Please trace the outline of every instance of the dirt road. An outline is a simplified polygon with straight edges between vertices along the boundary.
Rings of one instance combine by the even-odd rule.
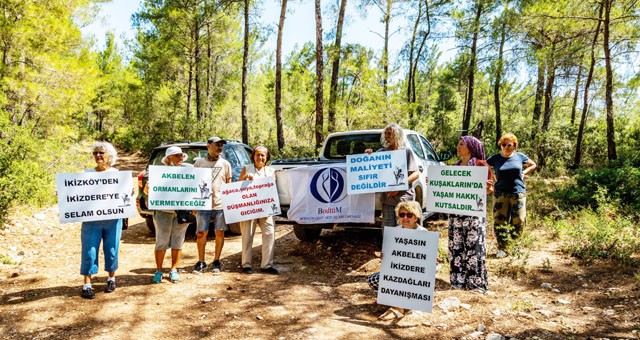
[[[101,271],[94,281],[97,295],[96,300],[85,300],[80,297],[82,278],[79,274],[80,247],[79,223],[58,224],[57,209],[53,207],[36,212],[17,212],[0,232],[0,334],[7,339],[38,339],[42,338],[81,339],[181,338],[243,339],[247,338],[280,339],[376,339],[399,338],[426,339],[479,338],[500,339],[500,337],[554,339],[597,337],[620,338],[638,338],[640,327],[640,283],[632,274],[603,264],[587,266],[559,253],[555,244],[542,239],[534,244],[526,260],[489,258],[490,293],[482,294],[450,289],[447,266],[438,273],[433,314],[414,312],[396,322],[378,321],[376,317],[387,309],[375,303],[375,296],[365,281],[366,276],[378,269],[381,241],[377,232],[357,233],[342,231],[324,231],[319,242],[303,243],[294,238],[291,225],[277,225],[275,265],[282,273],[276,276],[257,273],[250,275],[240,273],[241,237],[228,234],[223,253],[223,274],[216,276],[210,273],[192,274],[191,269],[197,258],[195,241],[191,239],[185,244],[180,283],[151,284],[154,268],[153,253],[154,241],[140,217],[132,218],[129,230],[123,231],[116,291],[110,294],[103,293],[107,274]],[[254,246],[254,268],[259,267],[261,235],[256,235]],[[441,249],[446,249],[446,231],[441,223]],[[208,241],[207,262],[213,259],[213,241]],[[495,253],[494,237],[490,232],[489,253]]]

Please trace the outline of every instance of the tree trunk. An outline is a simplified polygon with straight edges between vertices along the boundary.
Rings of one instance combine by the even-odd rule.
[[[580,164],[581,160],[581,149],[588,110],[588,104],[589,90],[593,77],[596,61],[596,49],[598,37],[601,27],[603,11],[603,2],[600,2],[599,13],[599,18],[592,42],[591,51],[591,57],[589,69],[585,83],[583,98],[583,105],[581,118],[576,143],[576,147],[574,157],[574,162],[573,167],[577,168]]]
[[[409,55],[408,59],[409,63],[409,69],[407,75],[408,79],[407,80],[407,102],[411,104],[411,96],[413,83],[414,83],[412,78],[414,74],[413,72],[414,64],[414,60],[415,42],[417,38],[420,20],[422,15],[422,8],[421,3],[419,3],[418,10],[418,15],[417,15],[413,26],[413,30],[411,38],[409,44]]]
[[[242,139],[243,143],[247,144],[249,143],[248,132],[247,105],[247,81],[249,46],[249,0],[244,0],[244,42],[243,53],[242,76],[242,88],[241,111],[242,135]]]
[[[535,140],[537,132],[540,126],[540,118],[542,111],[542,103],[544,95],[545,73],[545,65],[544,61],[542,57],[538,57],[537,79],[536,86],[536,90],[534,104],[533,115],[531,127],[531,141]],[[538,49],[542,48],[538,45]]]
[[[427,26],[427,30],[423,34],[421,42],[414,60],[411,78],[412,85],[411,86],[411,103],[415,103],[417,101],[416,96],[416,75],[418,67],[417,66],[422,55],[422,52],[426,43],[426,41],[430,34],[430,22],[429,5],[428,0],[425,0],[425,11]]]
[[[574,92],[574,96],[572,104],[570,125],[571,124],[573,126],[575,122],[576,113],[579,94],[579,90],[583,68],[582,67],[582,58],[583,60],[582,54],[579,59],[580,61],[578,65],[578,71],[575,88]],[[597,32],[595,34],[597,37]]]
[[[476,64],[477,45],[480,26],[480,20],[483,9],[483,5],[480,0],[476,1],[476,13],[473,26],[473,34],[469,65],[467,82],[468,84],[468,88],[465,108],[463,117],[462,134],[468,134],[472,114],[474,94],[474,83]]]
[[[423,7],[422,2],[419,3],[418,14],[415,21],[413,32],[409,48],[409,66],[407,84],[407,102],[412,103],[416,103],[416,74],[421,54],[427,39],[430,33],[430,26],[429,5],[428,0],[424,0],[424,14],[426,18],[427,26],[427,30],[421,34],[422,38],[417,51],[416,50],[415,42],[420,32],[419,29],[419,25],[422,20],[423,14]]]
[[[503,69],[504,47],[505,42],[506,38],[506,19],[507,18],[503,17],[500,35],[499,52],[497,63],[495,79],[494,86],[494,99],[496,126],[496,136],[495,143],[497,144],[502,134],[500,91],[501,81]],[[508,8],[505,9],[505,15]]]
[[[553,44],[552,47],[551,57],[547,66],[547,82],[545,88],[544,96],[545,100],[544,103],[544,107],[543,122],[541,127],[541,131],[547,131],[549,127],[551,117],[553,109],[552,106],[553,95],[553,91],[555,79],[556,64],[555,59],[555,44]]]
[[[384,23],[385,27],[384,38],[384,44],[382,56],[383,78],[383,92],[385,99],[387,96],[387,89],[389,69],[388,51],[389,47],[389,28],[391,15],[390,14],[393,0],[387,0],[386,10],[384,14]]]
[[[316,33],[316,107],[315,138],[316,146],[320,146],[323,140],[323,56],[322,31],[321,0],[315,0],[315,11]]]
[[[605,12],[603,26],[603,46],[605,58],[605,71],[606,77],[605,96],[607,131],[607,143],[608,159],[610,162],[617,159],[614,129],[613,104],[612,96],[613,88],[613,75],[611,61],[611,51],[609,42],[610,34],[610,17],[613,0],[603,0]]]
[[[191,105],[193,78],[194,78],[193,71],[194,66],[193,55],[194,54],[190,53],[190,58],[188,68],[188,79],[186,105],[185,121],[188,122],[189,120]],[[183,138],[187,138],[187,128],[188,124],[185,124],[185,129],[183,132]]]
[[[211,38],[212,40],[211,31],[211,26],[207,15],[205,15],[207,21],[206,22],[207,37],[206,44],[206,53],[207,57],[206,62],[206,77],[205,100],[205,121],[208,121],[211,116],[212,110],[212,95],[211,91],[212,85],[211,81],[212,79],[211,71],[212,65],[212,55]]]
[[[196,115],[196,119],[198,123],[202,121],[201,90],[201,74],[200,45],[200,36],[199,27],[198,13],[196,13],[194,23],[194,51],[195,73],[195,93]]]
[[[283,122],[281,105],[282,71],[282,64],[281,60],[282,56],[282,36],[287,4],[287,0],[282,0],[280,17],[278,27],[276,54],[276,68],[275,91],[275,103],[276,125],[277,139],[278,149],[280,150],[285,147],[285,142],[283,132]]]
[[[338,86],[339,68],[341,56],[341,41],[344,17],[347,1],[348,0],[341,0],[337,25],[335,41],[333,52],[332,71],[330,85],[330,91],[328,115],[328,132],[333,132],[335,129],[335,119],[337,95]]]

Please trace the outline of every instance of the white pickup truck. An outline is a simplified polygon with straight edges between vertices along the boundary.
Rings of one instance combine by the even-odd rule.
[[[287,171],[292,168],[315,165],[345,162],[347,155],[364,153],[366,149],[378,150],[381,146],[380,139],[383,129],[362,130],[332,133],[325,140],[318,158],[285,159],[275,160],[270,164],[276,171],[278,193],[282,211],[285,216],[291,202],[290,183]],[[426,178],[427,168],[431,165],[444,165],[443,162],[451,158],[451,154],[447,152],[438,155],[428,140],[416,131],[404,130],[404,145],[411,150],[421,173],[419,179],[412,184],[416,193],[416,199],[421,205],[424,211],[426,204]],[[338,226],[333,224],[294,224],[294,232],[297,238],[303,241],[311,241],[317,239],[323,229],[330,229]],[[368,225],[357,224],[340,224],[341,227],[368,228],[381,229],[381,223],[376,218],[376,223]],[[376,202],[376,216],[381,210],[381,202],[378,196]]]

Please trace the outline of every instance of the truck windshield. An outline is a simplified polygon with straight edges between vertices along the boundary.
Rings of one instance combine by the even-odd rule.
[[[358,154],[364,153],[364,150],[369,149],[375,151],[381,148],[380,139],[380,133],[374,133],[370,134],[362,134],[339,136],[333,136],[327,140],[324,150],[324,157],[328,159],[345,159],[347,155]]]

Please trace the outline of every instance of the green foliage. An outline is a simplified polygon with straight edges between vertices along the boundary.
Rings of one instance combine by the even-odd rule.
[[[552,194],[557,201],[560,207],[567,210],[577,206],[589,206],[594,208],[598,208],[602,202],[606,202],[601,197],[606,196],[608,201],[617,202],[622,205],[624,211],[640,211],[640,168],[633,166],[626,165],[619,167],[607,167],[595,169],[581,169],[575,176],[575,182],[570,182]]]
[[[502,261],[498,262],[495,268],[496,274],[509,276],[515,278],[519,278],[528,274],[529,272],[528,266],[531,255],[531,251],[538,239],[534,233],[528,228],[524,228],[519,238],[510,241],[506,252],[510,255]]]
[[[0,111],[0,129],[2,137],[0,141],[0,226],[4,222],[10,210],[17,205],[25,205],[38,207],[54,203],[56,199],[54,174],[64,172],[74,172],[81,171],[91,166],[91,160],[88,144],[79,144],[75,141],[67,138],[63,139],[52,138],[48,139],[33,138],[30,128],[9,124],[4,113]]]
[[[0,254],[0,264],[9,265],[15,265],[15,264],[10,256],[4,254]]]
[[[38,161],[34,156],[38,155],[40,151],[40,144],[30,136],[29,130],[23,127],[12,126],[2,115],[0,119],[0,131],[4,131],[0,140],[0,225],[7,216],[8,210],[16,204],[40,204],[48,202],[47,195],[51,193],[51,177],[46,175]]]
[[[640,229],[637,224],[637,216],[621,214],[618,207],[618,202],[608,199],[605,189],[599,189],[595,196],[599,206],[595,211],[589,208],[585,208],[575,211],[566,217],[550,223],[549,227],[552,231],[563,243],[563,250],[571,255],[584,260],[607,259],[624,265],[638,265],[640,258]]]

